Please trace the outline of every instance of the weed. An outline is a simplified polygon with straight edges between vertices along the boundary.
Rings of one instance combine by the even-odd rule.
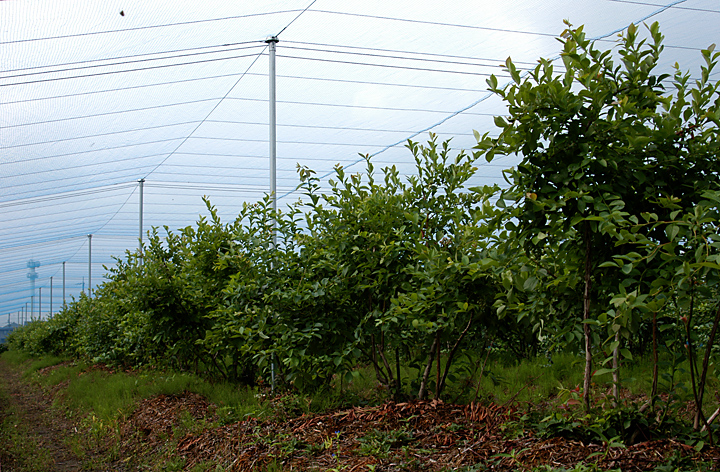
[[[292,455],[295,452],[303,449],[308,446],[303,441],[291,436],[292,437],[284,437],[279,439],[278,443],[280,453],[285,457]]]
[[[665,463],[656,467],[653,471],[658,472],[681,472],[685,471],[702,472],[717,470],[715,464],[703,462],[695,461],[690,457],[681,455],[678,451],[677,453]]]
[[[513,449],[508,453],[499,453],[492,457],[499,463],[505,459],[509,459],[510,464],[517,470],[528,470],[528,467],[525,466],[520,459],[523,453],[529,449],[525,448],[520,450]]]
[[[392,449],[400,447],[413,441],[414,439],[412,431],[405,429],[382,431],[375,429],[359,439],[360,444],[359,453],[365,456],[371,456],[382,459],[388,458]]]
[[[183,470],[186,461],[182,458],[169,458],[162,468],[163,471],[172,472],[177,472]]]
[[[274,460],[273,461],[267,464],[264,469],[264,472],[282,472],[283,470],[282,464],[277,462],[278,461]]]
[[[216,465],[213,461],[203,461],[193,466],[190,470],[190,472],[203,472],[216,471],[220,471],[224,470],[220,465]]]
[[[505,437],[508,439],[516,439],[524,435],[525,431],[525,421],[527,420],[527,416],[523,416],[517,421],[513,421],[513,420],[505,422],[500,425],[500,429]]]

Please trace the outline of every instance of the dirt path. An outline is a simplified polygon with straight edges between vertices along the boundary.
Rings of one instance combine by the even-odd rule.
[[[51,409],[52,401],[40,387],[24,381],[16,370],[0,360],[0,428],[4,428],[0,433],[0,472],[22,472],[40,470],[51,472],[79,471],[83,469],[82,462],[69,448],[65,443],[74,430],[73,425],[58,412]]]

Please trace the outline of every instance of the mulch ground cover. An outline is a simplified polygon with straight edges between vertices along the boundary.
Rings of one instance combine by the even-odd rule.
[[[489,404],[454,405],[436,401],[389,402],[378,406],[356,407],[327,413],[276,420],[252,418],[222,426],[213,426],[215,408],[202,397],[188,392],[180,395],[162,395],[143,401],[123,426],[123,436],[129,449],[139,439],[144,447],[159,448],[171,438],[176,446],[176,453],[185,459],[185,470],[202,464],[220,466],[225,470],[242,471],[263,470],[271,465],[283,470],[399,471],[404,470],[491,470],[504,471],[529,469],[541,465],[570,468],[581,462],[596,463],[602,469],[620,469],[624,471],[648,471],[679,456],[698,461],[720,461],[720,449],[706,447],[700,454],[689,446],[671,439],[645,441],[628,447],[607,447],[603,445],[559,438],[541,438],[529,433],[509,440],[506,430],[521,415],[515,409]],[[207,426],[197,431],[176,436],[181,418],[190,414],[195,420],[205,420]]]

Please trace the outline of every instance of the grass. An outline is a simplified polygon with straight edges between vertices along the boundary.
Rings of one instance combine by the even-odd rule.
[[[11,365],[19,366],[25,364],[23,368],[23,375],[27,376],[41,369],[55,365],[56,365],[67,359],[64,358],[50,355],[46,355],[41,357],[34,357],[22,351],[12,350],[1,353],[0,357]]]
[[[119,451],[120,425],[131,413],[140,400],[163,394],[177,394],[187,391],[199,393],[218,406],[217,415],[220,423],[230,423],[249,415],[260,416],[272,414],[272,408],[261,402],[256,390],[246,387],[225,383],[211,383],[191,374],[161,372],[149,369],[128,372],[100,369],[89,364],[52,356],[34,358],[17,351],[7,351],[0,356],[4,361],[21,369],[23,379],[39,384],[49,390],[62,384],[61,395],[57,397],[54,406],[73,418],[82,434],[70,436],[65,443],[76,456],[92,465],[92,461],[111,461],[118,458]],[[29,432],[20,427],[20,423],[10,411],[2,424],[0,443],[13,445],[6,452],[18,461],[23,461],[22,470],[32,471],[49,470],[41,448],[27,439]],[[181,470],[183,463],[171,455],[172,445],[169,441],[165,451],[153,452],[149,458],[137,458],[141,462],[147,460],[149,464],[163,464],[160,470]],[[181,421],[179,437],[198,426],[195,421],[188,417]],[[95,457],[98,451],[102,451],[102,458]],[[55,369],[41,370],[55,365]],[[1,397],[0,405],[7,404]],[[37,466],[30,464],[31,459]]]
[[[3,449],[0,459],[4,462],[5,456],[12,458],[16,464],[16,470],[27,472],[40,472],[51,470],[53,461],[48,450],[40,446],[39,442],[32,436],[32,432],[28,430],[27,426],[13,409],[7,407],[5,411],[0,413],[0,443]],[[10,399],[0,393],[0,404],[8,405]]]
[[[535,405],[552,400],[582,386],[583,380],[584,357],[567,353],[560,353],[552,356],[551,361],[543,357],[539,357],[509,364],[499,359],[489,359],[479,388],[480,398],[502,404],[511,400]],[[620,384],[633,397],[651,395],[653,364],[651,358],[639,358],[634,360],[622,362],[620,368]],[[661,359],[659,389],[659,393],[673,393],[682,401],[692,400],[692,392],[688,361],[683,362],[675,366],[674,376],[671,381],[672,365],[667,359]],[[593,395],[598,398],[608,395],[612,388],[612,375],[608,373],[593,377]],[[715,370],[711,365],[708,376],[704,406],[708,407],[717,406],[716,401],[710,393],[718,390],[720,386]],[[465,395],[460,398],[465,401],[473,400],[472,396]],[[602,367],[596,363],[594,369]]]
[[[545,357],[539,357],[508,365],[499,360],[493,360],[489,361],[480,384],[479,393],[483,396],[498,403],[504,403],[512,399],[523,402],[532,402],[543,401],[556,396],[561,389],[573,387],[582,383],[582,368],[579,357],[571,354],[558,354],[553,356],[552,365]]]
[[[190,373],[170,373],[147,369],[130,372],[98,370],[80,362],[65,363],[41,375],[36,373],[43,368],[63,363],[67,359],[51,356],[32,358],[18,351],[9,351],[2,354],[4,360],[15,365],[23,365],[24,376],[49,387],[68,381],[64,403],[67,407],[84,415],[91,412],[104,422],[111,423],[128,414],[139,399],[165,394],[176,394],[187,390],[203,395],[218,406],[217,412],[221,422],[228,423],[250,416],[265,417],[284,411],[297,414],[317,412],[352,404],[376,403],[390,397],[390,392],[378,385],[371,367],[359,368],[357,376],[349,383],[336,379],[328,390],[322,390],[308,396],[289,396],[281,398],[273,407],[263,400],[263,394],[257,389],[229,383],[212,383]],[[552,355],[552,360],[542,357],[511,363],[490,357],[479,383],[479,398],[502,404],[509,401],[526,402],[536,404],[556,398],[564,392],[574,389],[582,384],[584,357],[567,353]],[[652,359],[639,359],[624,363],[621,367],[622,386],[628,389],[631,395],[649,395],[652,382]],[[468,369],[459,363],[452,373],[457,380],[445,392],[446,399],[458,397],[461,402],[473,401],[478,379],[478,373],[471,377]],[[685,388],[676,389],[688,396],[690,383],[687,362],[680,365],[673,380]],[[595,393],[602,395],[612,387],[611,374],[604,374],[593,378]],[[707,392],[716,391],[720,385],[712,368],[708,377]],[[403,381],[417,377],[417,369],[402,367]],[[660,391],[668,391],[668,382],[661,379]],[[458,387],[464,380],[469,385],[462,393]],[[711,395],[705,395],[709,405],[714,401]],[[661,375],[669,372],[667,367],[661,370]],[[412,395],[406,384],[404,393]]]
[[[201,394],[220,407],[220,415],[229,421],[249,415],[256,415],[264,413],[255,389],[228,383],[211,383],[194,375],[185,373],[168,373],[151,370],[141,370],[130,372],[100,370],[80,361],[59,366],[41,375],[37,372],[43,368],[61,363],[64,359],[56,358],[44,358],[30,361],[24,356],[9,356],[9,351],[1,357],[16,365],[29,362],[24,369],[23,376],[49,388],[64,382],[68,382],[64,395],[63,404],[69,409],[77,412],[82,416],[92,413],[104,422],[112,422],[130,413],[138,400],[164,394],[177,394],[187,390]]]
[[[10,470],[29,472],[51,470],[53,460],[48,450],[40,446],[39,442],[28,429],[27,425],[16,410],[11,406],[9,393],[3,389],[0,390],[0,463],[10,461],[14,462],[15,468]]]

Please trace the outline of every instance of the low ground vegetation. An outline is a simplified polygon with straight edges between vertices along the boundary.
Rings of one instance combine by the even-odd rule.
[[[621,407],[598,404],[593,416],[584,413],[578,394],[583,374],[568,378],[561,362],[545,367],[543,380],[516,391],[508,386],[484,390],[481,400],[460,405],[436,400],[400,402],[387,401],[373,381],[351,386],[353,400],[337,385],[330,391],[308,395],[287,392],[274,394],[266,388],[210,383],[189,373],[166,374],[148,369],[127,371],[53,357],[36,359],[10,352],[0,357],[0,369],[6,377],[0,393],[24,391],[24,400],[18,403],[15,393],[4,405],[13,411],[3,411],[0,436],[8,446],[0,458],[3,469],[18,472],[38,470],[194,470],[270,471],[291,470],[399,470],[532,471],[667,470],[698,471],[711,470],[720,458],[720,450],[711,446],[682,419],[692,415],[692,401],[664,415],[660,409],[644,414],[637,410],[648,394],[623,391]],[[505,366],[494,358],[488,362],[497,378],[511,378],[525,371],[537,371],[537,365]],[[649,390],[652,376],[646,364],[637,366],[639,389]],[[40,423],[37,414],[27,414],[29,398],[33,405],[46,405]],[[578,382],[573,389],[562,388],[561,380]],[[357,378],[374,378],[371,368]],[[543,389],[554,391],[545,397]]]
[[[523,422],[516,402],[556,399],[558,384],[541,382],[547,368],[556,373],[563,400],[534,434],[604,443],[603,461],[609,457],[611,443],[629,447],[648,431],[674,438],[684,420],[693,432],[692,447],[714,446],[717,427],[714,423],[718,382],[714,357],[720,313],[720,195],[719,176],[720,83],[711,81],[719,56],[712,46],[702,52],[705,63],[694,79],[678,67],[674,76],[653,74],[664,46],[657,23],[643,30],[631,25],[613,50],[599,50],[580,28],[569,27],[562,35],[562,71],[543,58],[535,68],[521,72],[509,58],[505,66],[511,81],[502,86],[493,75],[487,85],[507,103],[508,114],[495,119],[499,135],[475,133],[478,144],[472,152],[453,152],[448,142],[407,143],[417,169],[406,179],[395,166],[377,170],[366,156],[366,172],[349,175],[339,166],[330,182],[321,182],[311,169],[299,168],[301,199],[283,211],[273,211],[270,196],[254,204],[246,204],[235,222],[223,223],[208,200],[208,216],[177,232],[155,228],[143,248],[120,257],[92,298],[83,295],[49,320],[33,322],[9,335],[9,350],[43,356],[53,354],[120,369],[156,368],[247,388],[306,395],[337,390],[349,407],[390,400],[423,409],[431,398],[436,404],[497,404],[498,391],[510,391],[497,424]],[[471,186],[480,162],[517,154],[521,163],[506,172],[507,188]],[[524,446],[515,451],[499,450],[508,464],[518,460]],[[639,386],[637,380],[639,364],[651,374],[648,385]],[[578,403],[586,417],[563,416]],[[628,395],[643,395],[640,402],[629,401]]]

